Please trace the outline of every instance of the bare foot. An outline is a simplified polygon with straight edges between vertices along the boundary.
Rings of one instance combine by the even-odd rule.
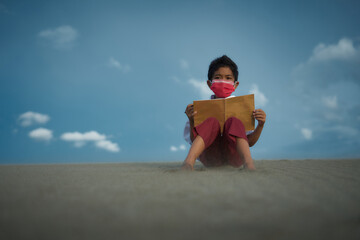
[[[247,164],[245,163],[244,165],[245,169],[251,170],[252,171],[256,170],[256,169],[253,163]]]
[[[182,168],[181,166],[181,170],[188,171],[193,171],[194,169],[192,165],[188,163],[183,163]]]

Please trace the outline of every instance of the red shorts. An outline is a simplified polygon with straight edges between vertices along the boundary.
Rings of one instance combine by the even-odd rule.
[[[221,134],[219,121],[215,118],[209,118],[199,125],[193,128],[194,139],[197,135],[201,136],[205,143],[205,148],[204,152],[200,156],[200,161],[206,166],[215,166],[230,165],[235,167],[239,167],[243,165],[243,161],[240,157],[236,149],[236,138],[242,138],[248,141],[244,125],[238,118],[232,117],[225,122],[224,126],[224,130],[222,136]]]

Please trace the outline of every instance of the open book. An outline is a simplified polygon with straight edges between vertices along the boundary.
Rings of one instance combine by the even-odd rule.
[[[195,111],[198,113],[194,116],[194,126],[196,127],[209,117],[214,117],[220,122],[221,130],[221,134],[223,131],[224,124],[227,119],[231,117],[235,117],[241,120],[245,127],[245,131],[254,130],[255,126],[255,120],[253,116],[253,112],[255,108],[254,101],[254,94],[246,95],[243,96],[218,99],[193,101]]]

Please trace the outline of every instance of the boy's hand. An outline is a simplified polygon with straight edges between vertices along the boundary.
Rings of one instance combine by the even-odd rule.
[[[258,122],[258,125],[263,126],[266,120],[266,116],[265,112],[261,109],[256,109],[253,111],[253,115]]]
[[[194,114],[195,116],[197,112],[195,111],[194,113],[194,109],[193,104],[189,104],[188,106],[187,104],[187,107],[185,111],[185,113],[187,116],[190,122],[193,122],[194,120]]]

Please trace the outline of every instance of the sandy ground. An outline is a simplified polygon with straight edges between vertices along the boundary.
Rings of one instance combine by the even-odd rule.
[[[187,172],[177,171],[182,163],[135,163],[34,165],[0,165],[0,240],[11,239],[360,239],[360,160],[277,160],[275,161],[254,161],[258,170],[254,172],[227,167],[206,169],[197,163],[195,172]]]

